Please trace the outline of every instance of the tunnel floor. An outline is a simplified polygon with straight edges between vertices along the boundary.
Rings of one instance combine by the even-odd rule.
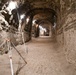
[[[56,42],[57,41],[52,40],[51,37],[41,37],[37,38],[33,38],[30,42],[26,43],[26,47],[23,46],[25,45],[19,45],[16,47],[21,54],[27,62],[26,66],[24,62],[17,52],[13,49],[12,50],[12,55],[13,65],[14,71],[14,75],[76,75],[76,70],[74,65],[70,63],[67,62],[65,54],[63,52],[62,47],[59,46]],[[0,55],[0,75],[11,75],[10,63],[9,56],[8,54],[3,54],[5,55]]]

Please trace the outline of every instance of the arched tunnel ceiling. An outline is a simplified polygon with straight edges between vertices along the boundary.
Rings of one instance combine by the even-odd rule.
[[[48,29],[48,31],[51,26],[51,23],[47,21],[45,23],[41,23],[40,26],[42,26],[44,28]]]
[[[40,21],[41,20],[47,20],[51,22],[52,23],[54,23],[54,15],[56,15],[56,12],[55,11],[58,4],[60,0],[12,0],[15,1],[25,3],[23,2],[27,3],[26,2],[30,4],[30,6],[32,6],[30,11],[29,9],[29,13],[28,11],[26,15],[32,14],[34,17],[34,19],[36,19]],[[5,2],[6,1],[11,1],[9,0],[1,0]],[[30,7],[25,6],[28,8]]]
[[[37,23],[40,23],[40,21],[47,21],[51,22],[53,24],[55,20],[54,21],[54,16],[56,16],[54,11],[50,9],[45,8],[47,9],[38,9],[37,7],[37,9],[33,11],[34,15],[33,19],[37,20]],[[46,22],[44,22],[44,23],[45,23]]]
[[[28,5],[30,4],[31,7],[30,7],[31,9],[37,9],[37,8],[48,8],[53,10],[56,11],[56,9],[57,9],[60,2],[60,0],[1,0],[2,3],[9,2],[9,1],[17,1],[18,4],[18,6],[19,4],[21,5],[21,4],[24,4],[25,3],[25,8],[27,7],[29,9],[29,6]],[[22,3],[20,4],[20,3]]]
[[[36,8],[34,9],[33,9],[28,12],[27,11],[27,15],[30,15],[28,16],[32,15],[33,17],[33,19],[35,19],[39,21],[44,20],[46,21],[47,20],[53,24],[55,20],[54,21],[54,16],[56,16],[56,12],[54,10],[47,8]]]
[[[34,8],[50,8],[54,10],[56,10],[58,3],[59,5],[60,0],[28,0]]]
[[[51,19],[51,15],[49,14],[40,13],[36,15],[35,15],[33,19],[38,20],[46,20]]]
[[[47,13],[49,14],[39,13],[37,14],[33,17],[33,20],[36,20],[37,25],[38,24],[42,23],[43,24],[48,22],[46,21],[50,22],[53,21],[52,14]]]
[[[37,19],[37,21],[39,24],[41,20],[41,22],[46,23],[42,21],[45,21],[43,20],[47,21],[47,20],[53,24],[54,24],[54,16],[56,16],[56,12],[55,11],[57,6],[56,3],[58,3],[59,0],[28,0],[31,4],[33,8],[30,12],[33,12],[34,16],[33,14],[34,18],[32,19]]]
[[[18,3],[22,2],[21,3],[27,2],[26,1],[30,3],[30,6],[31,4],[33,8],[50,8],[54,10],[56,10],[59,5],[60,1],[61,0],[12,0],[13,1],[17,1]],[[5,2],[10,1],[12,1],[10,0],[0,0],[5,3]]]

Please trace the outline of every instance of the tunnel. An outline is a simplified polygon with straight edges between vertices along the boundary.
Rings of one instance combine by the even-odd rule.
[[[0,75],[76,75],[76,0],[0,0]]]

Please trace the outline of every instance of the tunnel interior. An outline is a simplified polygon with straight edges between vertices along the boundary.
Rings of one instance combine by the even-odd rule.
[[[19,62],[20,65],[24,61],[26,63],[25,59],[26,61],[27,59],[27,64],[23,71],[20,70],[24,68],[23,67],[19,67],[18,71],[17,69],[18,63],[17,66],[15,62],[14,62],[15,70],[16,71],[15,75],[51,75],[49,74],[56,75],[76,75],[76,0],[0,0],[0,60],[2,60],[0,63],[1,65],[3,62],[7,62],[8,58],[7,54],[9,53],[13,46],[13,48],[17,51],[12,50],[14,55],[14,61],[16,61],[16,62],[20,61],[18,60],[19,59],[17,54],[15,54],[16,52],[19,54],[22,59],[21,60],[20,58],[21,63]],[[5,69],[1,66],[2,70],[1,68],[0,74],[3,75],[4,71],[7,73]],[[26,58],[24,58],[22,56],[23,54]],[[20,51],[22,54],[22,55],[18,52]],[[9,74],[7,75],[10,75],[9,71],[8,72]],[[19,50],[15,49],[18,48]],[[20,72],[21,74],[18,73]],[[15,60],[17,59],[17,61]],[[6,65],[5,67],[7,67]]]
[[[55,17],[56,19],[55,15],[56,15],[54,11],[50,9],[43,9],[39,8],[41,9],[34,9],[33,12],[32,16],[33,14],[32,24],[32,28],[33,34],[36,34],[33,36],[38,37],[40,33],[41,34],[44,35],[49,36],[49,33],[51,36],[51,30],[52,32],[51,28],[52,30],[55,25],[54,23],[56,22]],[[46,11],[47,10],[49,11]]]

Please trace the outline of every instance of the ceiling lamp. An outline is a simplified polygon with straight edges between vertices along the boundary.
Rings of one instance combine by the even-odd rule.
[[[23,13],[20,17],[21,21],[25,16]]]
[[[10,1],[7,8],[5,9],[9,11],[9,14],[11,14],[11,11],[16,8],[17,8],[17,2],[15,1]]]
[[[32,20],[34,21],[31,23],[35,24],[36,20]]]

